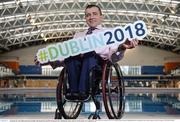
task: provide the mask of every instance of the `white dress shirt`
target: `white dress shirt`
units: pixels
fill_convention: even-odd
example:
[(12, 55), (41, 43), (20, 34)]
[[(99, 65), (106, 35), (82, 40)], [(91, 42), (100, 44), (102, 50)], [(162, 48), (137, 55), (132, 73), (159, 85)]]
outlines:
[[(107, 59), (113, 62), (116, 62), (122, 59), (124, 55), (124, 52), (126, 51), (117, 51), (119, 46), (120, 45), (115, 44), (113, 45), (112, 45), (96, 49), (95, 52), (101, 56), (104, 60), (108, 60)], [(82, 32), (77, 32), (74, 36), (74, 38), (85, 37), (88, 30), (86, 30)], [(100, 25), (98, 25), (94, 31), (92, 33), (102, 32), (103, 31), (107, 29), (108, 28), (104, 28)]]

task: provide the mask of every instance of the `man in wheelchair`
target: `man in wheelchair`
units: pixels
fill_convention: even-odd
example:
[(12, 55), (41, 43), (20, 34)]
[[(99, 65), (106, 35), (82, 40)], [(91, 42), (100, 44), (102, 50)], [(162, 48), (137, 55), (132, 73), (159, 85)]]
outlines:
[[(138, 41), (136, 40), (132, 40), (134, 41), (126, 41), (126, 43), (121, 45), (115, 45), (99, 49), (92, 52), (90, 52), (67, 58), (64, 62), (67, 70), (68, 75), (68, 79), (70, 90), (68, 94), (67, 92), (66, 98), (69, 99), (78, 99), (82, 100), (87, 99), (89, 90), (89, 73), (92, 68), (96, 66), (102, 62), (102, 60), (109, 60), (115, 62), (121, 60), (124, 55), (125, 50), (128, 49), (133, 48), (138, 45)], [(88, 5), (85, 9), (85, 19), (87, 24), (89, 28), (86, 30), (82, 32), (76, 33), (74, 37), (75, 38), (86, 36), (86, 35), (99, 32), (105, 30), (105, 28), (103, 28), (101, 24), (103, 20), (103, 16), (100, 7), (96, 5)]]
[[(124, 44), (120, 45), (117, 45), (109, 46), (90, 52), (83, 54), (78, 55), (76, 56), (72, 56), (66, 59), (62, 62), (57, 61), (55, 62), (51, 62), (50, 65), (54, 68), (55, 68), (63, 64), (66, 68), (68, 76), (69, 87), (69, 91), (67, 91), (66, 97), (67, 99), (76, 100), (76, 99), (80, 100), (84, 100), (88, 98), (89, 94), (89, 74), (92, 68), (100, 66), (97, 64), (102, 64), (103, 60), (108, 60), (112, 62), (116, 62), (122, 59), (124, 55), (126, 49), (130, 49), (133, 48), (138, 45), (138, 40), (130, 40), (132, 41), (127, 40)], [(102, 12), (99, 6), (95, 5), (88, 5), (85, 9), (85, 19), (88, 26), (88, 29), (82, 32), (79, 32), (74, 35), (74, 38), (83, 37), (89, 34), (96, 33), (104, 30), (107, 28), (103, 28), (102, 25), (103, 17)], [(93, 76), (96, 82), (96, 76), (97, 75)]]
[[(98, 77), (100, 74), (102, 82), (101, 83), (104, 106), (108, 118), (112, 119), (116, 118), (117, 119), (121, 118), (123, 113), (125, 104), (124, 103), (124, 93), (123, 89), (124, 85), (120, 75), (117, 75), (119, 80), (114, 81), (118, 84), (116, 88), (109, 88), (112, 85), (106, 84), (106, 76), (111, 77), (110, 71), (112, 73), (110, 69), (114, 68), (116, 72), (119, 72), (118, 65), (116, 62), (122, 59), (127, 48), (128, 49), (135, 48), (138, 44), (138, 40), (135, 39), (130, 41), (126, 40), (124, 44), (119, 45), (115, 44), (114, 45), (101, 48), (97, 49), (94, 51), (67, 58), (63, 62), (58, 61), (46, 63), (51, 65), (54, 70), (57, 67), (64, 66), (64, 67), (60, 74), (58, 81), (56, 92), (57, 109), (56, 110), (55, 118), (61, 118), (62, 116), (66, 119), (73, 119), (77, 118), (81, 111), (84, 101), (88, 100), (90, 95), (94, 102), (95, 103), (96, 109), (95, 113), (90, 115), (89, 118), (93, 117), (94, 118), (100, 118), (99, 114), (100, 106), (100, 102), (96, 98), (97, 89), (99, 88), (99, 83), (100, 81)], [(85, 37), (86, 35), (103, 31), (107, 28), (102, 27), (103, 16), (100, 7), (96, 5), (88, 5), (85, 9), (85, 19), (87, 24), (89, 28), (83, 32), (79, 32), (74, 35), (74, 38)], [(119, 107), (113, 106), (114, 99)], [(39, 63), (36, 59), (38, 57), (35, 57), (35, 63), (37, 64)], [(91, 71), (95, 69), (95, 72), (92, 72)], [(108, 62), (111, 64), (105, 63), (103, 62)], [(91, 78), (90, 76), (91, 72), (92, 73)], [(104, 65), (102, 69), (102, 64)]]

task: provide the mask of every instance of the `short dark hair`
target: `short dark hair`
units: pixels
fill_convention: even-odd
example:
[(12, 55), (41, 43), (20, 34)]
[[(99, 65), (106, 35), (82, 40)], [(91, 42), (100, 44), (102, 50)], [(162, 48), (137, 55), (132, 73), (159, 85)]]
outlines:
[(87, 5), (85, 9), (85, 10), (89, 8), (95, 7), (98, 8), (98, 9), (100, 13), (101, 16), (102, 14), (101, 8), (97, 5), (91, 4), (89, 5)]

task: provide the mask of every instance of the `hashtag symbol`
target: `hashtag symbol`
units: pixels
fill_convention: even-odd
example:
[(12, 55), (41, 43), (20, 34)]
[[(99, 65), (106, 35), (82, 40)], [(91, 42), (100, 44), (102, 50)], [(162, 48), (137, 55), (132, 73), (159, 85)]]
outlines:
[(40, 50), (38, 57), (39, 57), (39, 61), (42, 62), (46, 62), (48, 58), (48, 56), (46, 50)]

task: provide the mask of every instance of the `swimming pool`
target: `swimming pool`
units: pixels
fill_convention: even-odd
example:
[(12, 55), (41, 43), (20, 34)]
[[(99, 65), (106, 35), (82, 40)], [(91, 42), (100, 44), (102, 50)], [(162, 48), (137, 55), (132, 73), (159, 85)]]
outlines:
[[(29, 113), (35, 112), (38, 113), (51, 112), (55, 112), (56, 108), (57, 108), (55, 94), (51, 93), (31, 93), (29, 94), (0, 94), (0, 115), (10, 114)], [(137, 93), (132, 94), (126, 94), (125, 98), (126, 98), (125, 108), (125, 112), (128, 113), (141, 113), (148, 112), (168, 114), (171, 115), (176, 114), (180, 114), (180, 94), (176, 93), (177, 94), (161, 94), (153, 93), (149, 94), (149, 93), (144, 94), (140, 93), (135, 94)], [(88, 101), (90, 102), (85, 102), (85, 103), (82, 109), (82, 113), (90, 113), (94, 111), (95, 107), (93, 101)], [(101, 102), (101, 108), (100, 112), (104, 113), (105, 112), (103, 104), (103, 102)], [(102, 101), (102, 97), (99, 94), (98, 99)]]

